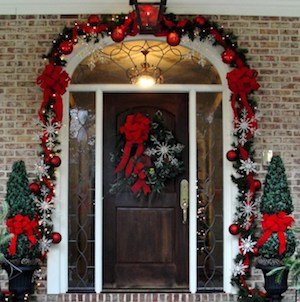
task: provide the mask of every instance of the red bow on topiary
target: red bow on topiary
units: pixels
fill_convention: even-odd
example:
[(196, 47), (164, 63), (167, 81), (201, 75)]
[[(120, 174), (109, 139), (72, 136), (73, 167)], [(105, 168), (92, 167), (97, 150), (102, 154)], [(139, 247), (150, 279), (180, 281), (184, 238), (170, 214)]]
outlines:
[(265, 233), (262, 236), (258, 241), (257, 244), (258, 247), (263, 245), (273, 233), (277, 233), (279, 242), (279, 253), (281, 256), (284, 252), (286, 248), (286, 239), (285, 234), (284, 232), (293, 224), (294, 220), (292, 217), (287, 215), (285, 211), (280, 211), (279, 213), (270, 215), (268, 214), (264, 214), (262, 218), (262, 227)]
[(38, 225), (38, 221), (36, 220), (30, 220), (28, 216), (22, 216), (21, 214), (17, 214), (15, 217), (7, 219), (7, 220), (6, 224), (8, 228), (10, 233), (14, 235), (11, 239), (11, 241), (9, 249), (9, 255), (13, 256), (16, 252), (16, 247), (18, 235), (22, 234), (26, 235), (31, 243), (30, 247), (29, 248), (37, 243), (35, 235)]

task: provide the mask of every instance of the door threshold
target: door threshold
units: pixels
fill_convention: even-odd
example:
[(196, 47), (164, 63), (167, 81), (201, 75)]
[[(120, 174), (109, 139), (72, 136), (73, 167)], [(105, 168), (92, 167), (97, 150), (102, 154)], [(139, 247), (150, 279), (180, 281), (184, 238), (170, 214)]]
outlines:
[(178, 289), (180, 288), (168, 289), (159, 288), (153, 289), (143, 289), (127, 288), (117, 289), (111, 288), (113, 289), (102, 289), (102, 293), (189, 293), (191, 292), (187, 289)]

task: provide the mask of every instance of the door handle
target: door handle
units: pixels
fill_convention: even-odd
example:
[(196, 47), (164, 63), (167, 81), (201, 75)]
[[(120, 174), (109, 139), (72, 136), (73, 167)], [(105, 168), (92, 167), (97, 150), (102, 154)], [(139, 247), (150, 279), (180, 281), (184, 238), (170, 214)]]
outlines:
[(189, 204), (189, 184), (187, 180), (185, 179), (183, 179), (180, 183), (180, 206), (183, 212), (183, 218), (182, 223), (185, 224), (187, 223), (187, 212)]

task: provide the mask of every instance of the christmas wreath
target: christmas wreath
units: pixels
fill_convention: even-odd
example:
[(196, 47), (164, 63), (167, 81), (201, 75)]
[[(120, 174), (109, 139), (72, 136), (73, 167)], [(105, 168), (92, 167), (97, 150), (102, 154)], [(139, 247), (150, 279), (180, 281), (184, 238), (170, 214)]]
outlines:
[(164, 125), (163, 117), (161, 112), (157, 111), (151, 119), (147, 116), (141, 113), (136, 113), (127, 115), (125, 123), (119, 128), (119, 136), (116, 150), (111, 155), (111, 161), (116, 167), (115, 172), (119, 175), (111, 186), (110, 193), (114, 194), (123, 191), (131, 191), (139, 198), (146, 196), (151, 200), (156, 193), (161, 193), (168, 181), (174, 178), (183, 172), (183, 162), (181, 158), (184, 145), (178, 142), (171, 131)]

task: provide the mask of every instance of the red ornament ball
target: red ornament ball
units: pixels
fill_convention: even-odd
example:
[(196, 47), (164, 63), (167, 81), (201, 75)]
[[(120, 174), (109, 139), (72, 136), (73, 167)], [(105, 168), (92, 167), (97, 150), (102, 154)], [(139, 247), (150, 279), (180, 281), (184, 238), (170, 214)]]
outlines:
[(93, 26), (98, 24), (100, 21), (100, 19), (98, 15), (90, 15), (88, 18), (88, 23)]
[(254, 186), (256, 190), (260, 190), (262, 185), (260, 180), (255, 180), (254, 182)]
[(59, 156), (53, 156), (50, 160), (50, 164), (54, 167), (59, 167), (61, 163), (61, 160)]
[(226, 158), (230, 161), (235, 161), (237, 158), (237, 152), (234, 150), (229, 150), (226, 155)]
[(167, 43), (171, 46), (176, 46), (180, 44), (181, 40), (181, 39), (180, 35), (176, 32), (170, 32), (169, 34), (168, 32), (167, 39)]
[(125, 36), (125, 32), (121, 27), (117, 27), (114, 29), (113, 30), (111, 34), (111, 37), (113, 41), (118, 43), (124, 40)]
[(229, 230), (230, 234), (235, 235), (239, 234), (240, 229), (238, 224), (232, 224), (229, 226)]
[(61, 242), (62, 237), (60, 233), (56, 232), (52, 232), (52, 242), (53, 244), (57, 244)]
[(70, 54), (73, 50), (73, 46), (71, 41), (62, 41), (59, 46), (59, 48), (62, 54), (66, 55)]
[(206, 23), (206, 19), (202, 16), (198, 16), (195, 20), (198, 25), (202, 26)]
[(234, 62), (236, 58), (236, 54), (234, 50), (230, 49), (228, 49), (224, 51), (221, 56), (222, 56), (222, 61), (227, 64), (230, 64)]
[(40, 191), (40, 187), (39, 184), (35, 183), (31, 183), (29, 187), (31, 192), (36, 195), (38, 195)]

